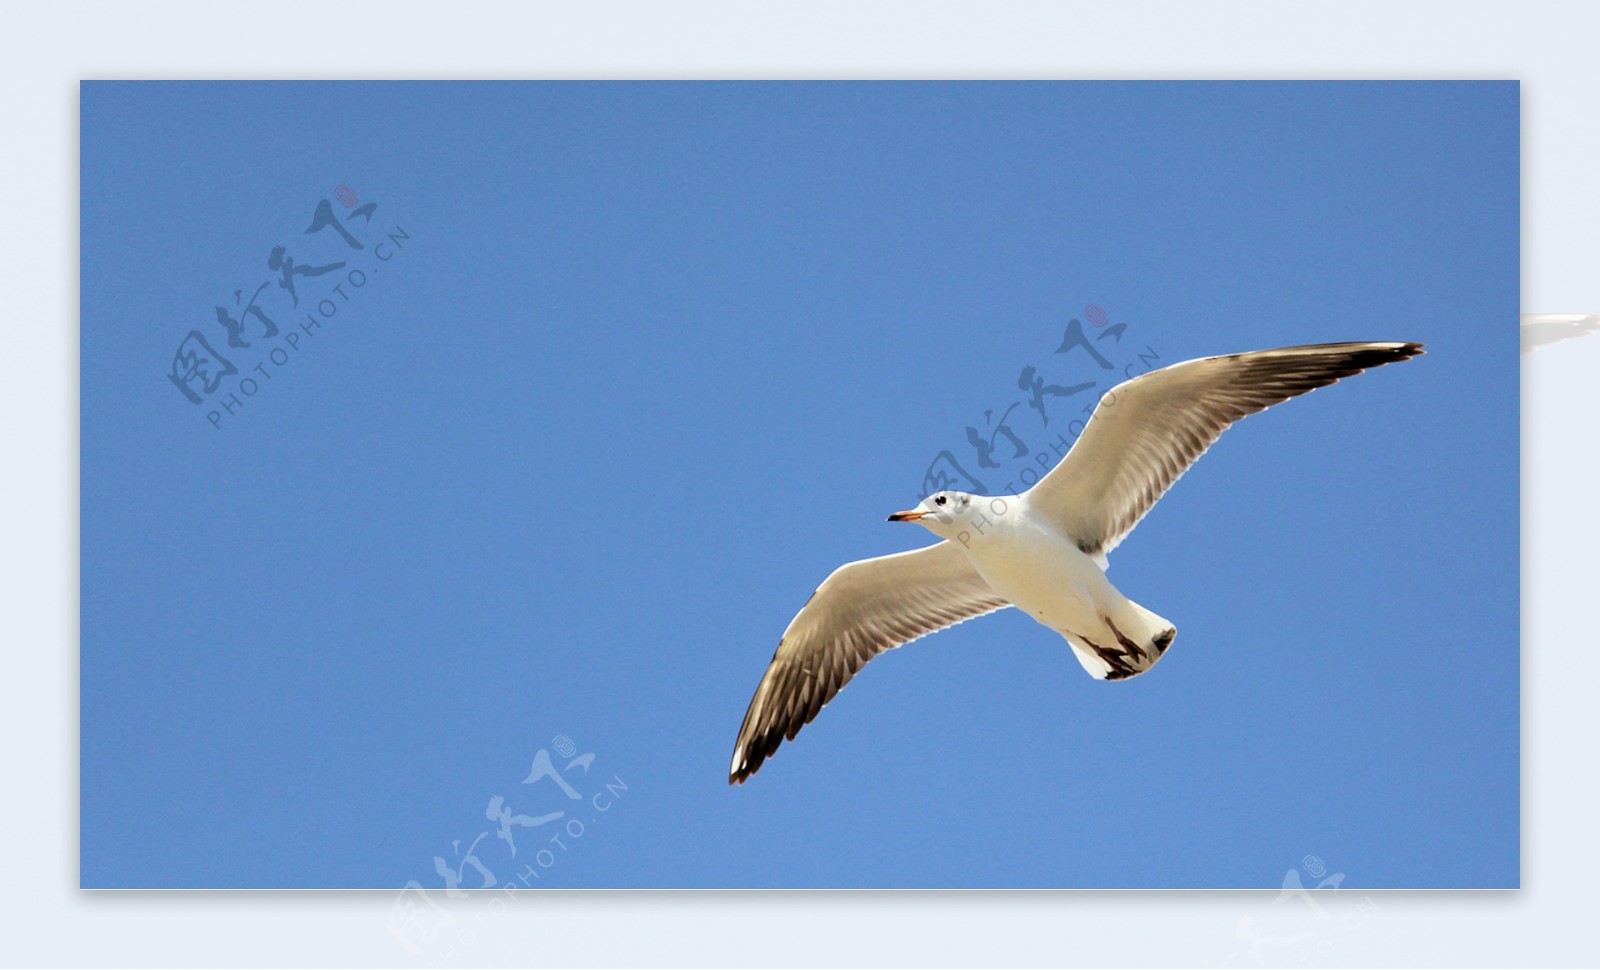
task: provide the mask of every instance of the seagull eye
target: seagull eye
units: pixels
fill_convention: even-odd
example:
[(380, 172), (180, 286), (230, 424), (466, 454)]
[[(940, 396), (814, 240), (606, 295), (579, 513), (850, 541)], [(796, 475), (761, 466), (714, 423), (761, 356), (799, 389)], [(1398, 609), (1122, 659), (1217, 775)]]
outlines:
[(947, 500), (945, 496), (940, 496), (936, 498), (936, 504), (942, 506), (946, 504)]

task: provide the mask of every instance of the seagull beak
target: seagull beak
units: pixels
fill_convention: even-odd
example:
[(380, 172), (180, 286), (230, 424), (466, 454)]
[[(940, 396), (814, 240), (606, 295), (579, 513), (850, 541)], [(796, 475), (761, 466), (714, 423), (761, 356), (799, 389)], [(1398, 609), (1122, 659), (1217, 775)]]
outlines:
[(911, 510), (901, 511), (888, 515), (888, 521), (894, 522), (907, 521), (915, 521), (929, 514), (926, 510), (916, 509)]

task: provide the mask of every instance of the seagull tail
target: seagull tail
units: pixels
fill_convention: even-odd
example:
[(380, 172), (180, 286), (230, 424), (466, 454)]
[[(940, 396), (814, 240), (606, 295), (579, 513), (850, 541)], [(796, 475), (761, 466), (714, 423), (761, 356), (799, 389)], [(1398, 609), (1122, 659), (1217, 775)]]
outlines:
[(1100, 680), (1124, 680), (1148, 671), (1165, 653), (1175, 639), (1176, 628), (1169, 620), (1127, 599), (1113, 617), (1103, 617), (1101, 629), (1091, 632), (1060, 631), (1072, 647), (1075, 656), (1090, 675)]

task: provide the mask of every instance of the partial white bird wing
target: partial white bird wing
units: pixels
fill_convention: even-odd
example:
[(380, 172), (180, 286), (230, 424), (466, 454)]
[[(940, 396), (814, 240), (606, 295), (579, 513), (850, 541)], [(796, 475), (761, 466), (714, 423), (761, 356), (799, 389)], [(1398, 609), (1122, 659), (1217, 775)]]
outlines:
[(1600, 329), (1600, 315), (1556, 314), (1526, 314), (1521, 317), (1521, 353), (1526, 354), (1541, 346), (1592, 333)]
[(729, 774), (730, 784), (744, 782), (787, 739), (792, 740), (870, 659), (883, 652), (949, 626), (1012, 605), (988, 586), (963, 551), (946, 540), (926, 548), (847, 564), (830, 575), (790, 623), (751, 702), (738, 735)]
[(1398, 342), (1358, 342), (1301, 346), (1191, 360), (1147, 373), (1116, 386), (1103, 397), (1084, 429), (1064, 459), (1026, 494), (1030, 509), (1057, 525), (1090, 556), (1103, 557), (1116, 547), (1167, 490), (1231, 424), (1252, 413), (1371, 368), (1422, 354), (1422, 344)]

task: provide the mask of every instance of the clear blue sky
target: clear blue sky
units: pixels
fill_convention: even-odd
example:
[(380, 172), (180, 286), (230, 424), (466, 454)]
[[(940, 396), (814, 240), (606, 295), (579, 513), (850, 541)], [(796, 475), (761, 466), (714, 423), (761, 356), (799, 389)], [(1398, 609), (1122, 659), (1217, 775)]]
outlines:
[[(472, 850), (499, 883), (551, 852), (536, 885), (559, 886), (1280, 886), (1286, 869), (1315, 853), (1350, 886), (1515, 886), (1518, 876), (1518, 85), (1514, 84), (393, 84), (85, 84), (82, 93), (82, 881), (85, 886), (433, 887)], [(1249, 419), (1224, 437), (1112, 557), (1111, 580), (1179, 627), (1175, 648), (1151, 674), (1115, 685), (1089, 679), (1057, 636), (1012, 613), (973, 622), (879, 658), (743, 789), (726, 786), (727, 759), (745, 707), (787, 621), (839, 563), (925, 544), (931, 536), (883, 518), (916, 501), (929, 462), (944, 448), (977, 470), (965, 430), (1019, 401), (1024, 366), (1059, 385), (1106, 378), (1090, 360), (1051, 353), (1090, 303), (1129, 328), (1099, 345), (1122, 366), (1135, 342), (1168, 361), (1271, 346), (1351, 339), (1419, 339), (1430, 352)], [(191, 330), (236, 370), (208, 383), (173, 358)], [(542, 748), (581, 799), (524, 778)], [(515, 862), (485, 812), (495, 795), (514, 813)], [(1009, 420), (1029, 447), (1051, 439), (1025, 402)], [(569, 768), (558, 734), (595, 760)], [(231, 348), (218, 306), (249, 345)], [(301, 306), (277, 283), (288, 267)]]

